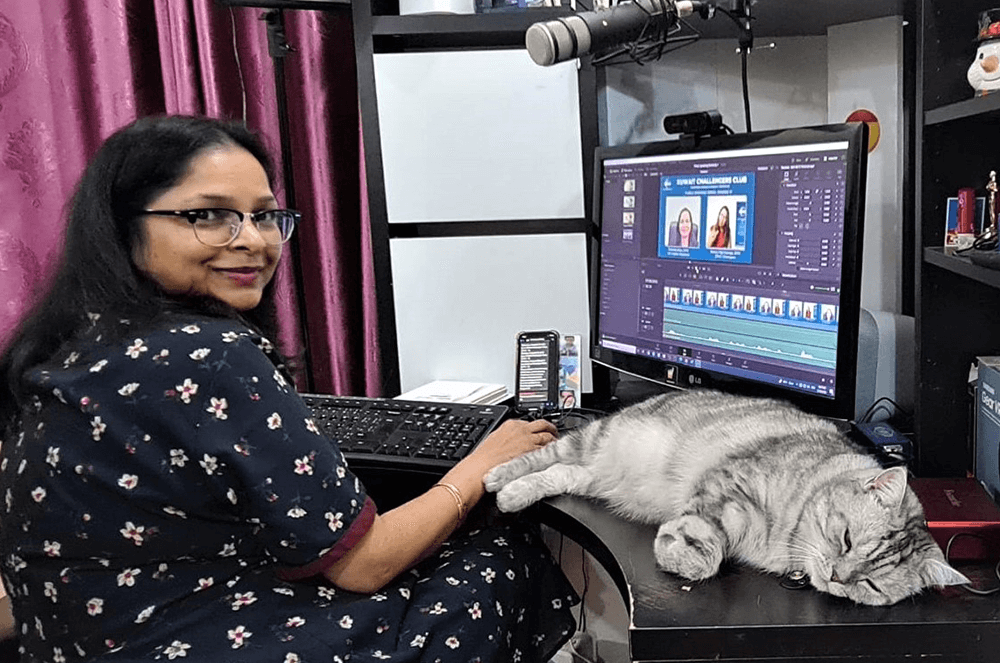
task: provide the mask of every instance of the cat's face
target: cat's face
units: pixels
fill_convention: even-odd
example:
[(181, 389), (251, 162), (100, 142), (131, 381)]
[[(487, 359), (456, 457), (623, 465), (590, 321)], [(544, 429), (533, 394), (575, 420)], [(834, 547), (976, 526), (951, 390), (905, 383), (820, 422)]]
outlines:
[(927, 530), (921, 505), (907, 485), (905, 469), (893, 468), (841, 480), (830, 484), (828, 490), (820, 492), (807, 511), (795, 555), (802, 564), (816, 589), (860, 603), (874, 605), (890, 605), (934, 585), (962, 584), (969, 581), (945, 563), (940, 549)]

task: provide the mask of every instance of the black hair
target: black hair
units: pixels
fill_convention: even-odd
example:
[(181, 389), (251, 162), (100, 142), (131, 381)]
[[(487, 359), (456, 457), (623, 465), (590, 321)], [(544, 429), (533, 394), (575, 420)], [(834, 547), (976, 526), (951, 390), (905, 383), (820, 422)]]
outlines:
[(241, 313), (209, 298), (178, 301), (163, 294), (158, 285), (134, 266), (133, 255), (146, 241), (136, 217), (154, 198), (184, 178), (194, 158), (208, 148), (230, 144), (246, 149), (260, 162), (270, 181), (274, 181), (271, 160), (261, 141), (242, 124), (204, 117), (170, 115), (143, 117), (111, 134), (89, 162), (69, 201), (61, 260), (48, 290), (15, 330), (0, 359), (0, 434), (25, 402), (23, 375), (29, 369), (51, 358), (63, 344), (91, 323), (87, 313), (100, 313), (105, 320), (151, 321), (158, 316), (193, 310), (210, 315), (239, 318), (273, 339), (275, 328), (273, 281), (266, 286), (260, 305)]

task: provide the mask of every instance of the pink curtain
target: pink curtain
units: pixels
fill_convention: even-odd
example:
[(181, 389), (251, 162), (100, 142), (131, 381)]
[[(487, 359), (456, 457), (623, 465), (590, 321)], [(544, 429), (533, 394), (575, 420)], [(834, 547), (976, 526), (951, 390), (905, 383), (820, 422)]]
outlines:
[[(109, 133), (138, 116), (164, 112), (197, 113), (244, 120), (263, 136), (282, 171), (275, 81), (261, 9), (224, 7), (211, 0), (155, 0), (151, 3), (126, 0), (0, 0), (0, 345), (54, 267), (63, 220), (63, 205), (89, 156)], [(345, 14), (304, 11), (285, 12), (293, 53), (286, 58), (296, 204), (306, 214), (299, 240), (306, 308), (299, 312), (293, 260), (284, 260), (278, 279), (282, 347), (292, 356), (301, 353), (305, 338), (312, 390), (330, 393), (378, 395), (379, 391), (375, 309), (367, 222), (359, 167), (357, 95), (350, 21)]]
[(155, 33), (144, 30), (144, 17), (153, 26), (151, 14), (137, 4), (132, 15), (121, 7), (111, 9), (98, 3), (52, 2), (43, 14), (42, 3), (24, 3), (13, 0), (0, 0), (0, 195), (2, 220), (0, 224), (0, 341), (10, 331), (54, 264), (62, 225), (62, 208), (87, 158), (106, 134), (132, 119), (151, 101), (133, 74), (143, 59), (129, 45), (130, 19), (136, 40), (155, 38)]
[[(296, 119), (291, 124), (292, 157), (297, 205), (307, 218), (316, 219), (316, 224), (305, 224), (300, 237), (300, 259), (304, 268), (303, 297), (308, 304), (303, 312), (310, 356), (330, 359), (322, 362), (312, 361), (313, 390), (325, 393), (379, 393), (379, 363), (374, 331), (377, 327), (368, 215), (361, 187), (362, 182), (357, 81), (350, 14), (346, 12), (325, 13), (308, 11), (287, 13), (287, 35), (297, 52), (287, 58), (286, 83), (289, 116)], [(358, 370), (359, 357), (352, 350), (356, 348), (365, 348), (364, 370)], [(351, 223), (337, 222), (342, 219), (352, 219)]]

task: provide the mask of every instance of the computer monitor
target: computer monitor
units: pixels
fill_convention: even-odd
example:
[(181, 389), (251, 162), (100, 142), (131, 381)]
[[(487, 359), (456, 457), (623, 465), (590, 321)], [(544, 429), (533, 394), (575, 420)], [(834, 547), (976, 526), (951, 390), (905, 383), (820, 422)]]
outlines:
[(790, 129), (597, 148), (595, 163), (595, 216), (601, 232), (592, 278), (592, 359), (599, 364), (673, 387), (710, 387), (732, 392), (785, 398), (818, 415), (851, 420), (855, 411), (863, 214), (867, 159), (867, 129), (860, 123)]

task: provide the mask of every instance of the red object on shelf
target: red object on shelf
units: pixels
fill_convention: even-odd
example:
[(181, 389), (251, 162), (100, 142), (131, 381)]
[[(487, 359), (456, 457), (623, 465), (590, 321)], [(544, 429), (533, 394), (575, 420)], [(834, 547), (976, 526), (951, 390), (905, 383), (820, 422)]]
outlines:
[(958, 234), (975, 234), (974, 216), (976, 204), (975, 190), (971, 188), (963, 188), (958, 191), (957, 230)]
[(1000, 556), (1000, 508), (979, 482), (971, 478), (936, 478), (910, 479), (910, 486), (922, 503), (930, 532), (943, 551), (947, 550), (948, 543), (954, 538), (949, 555), (949, 560), (971, 560), (996, 561)]

